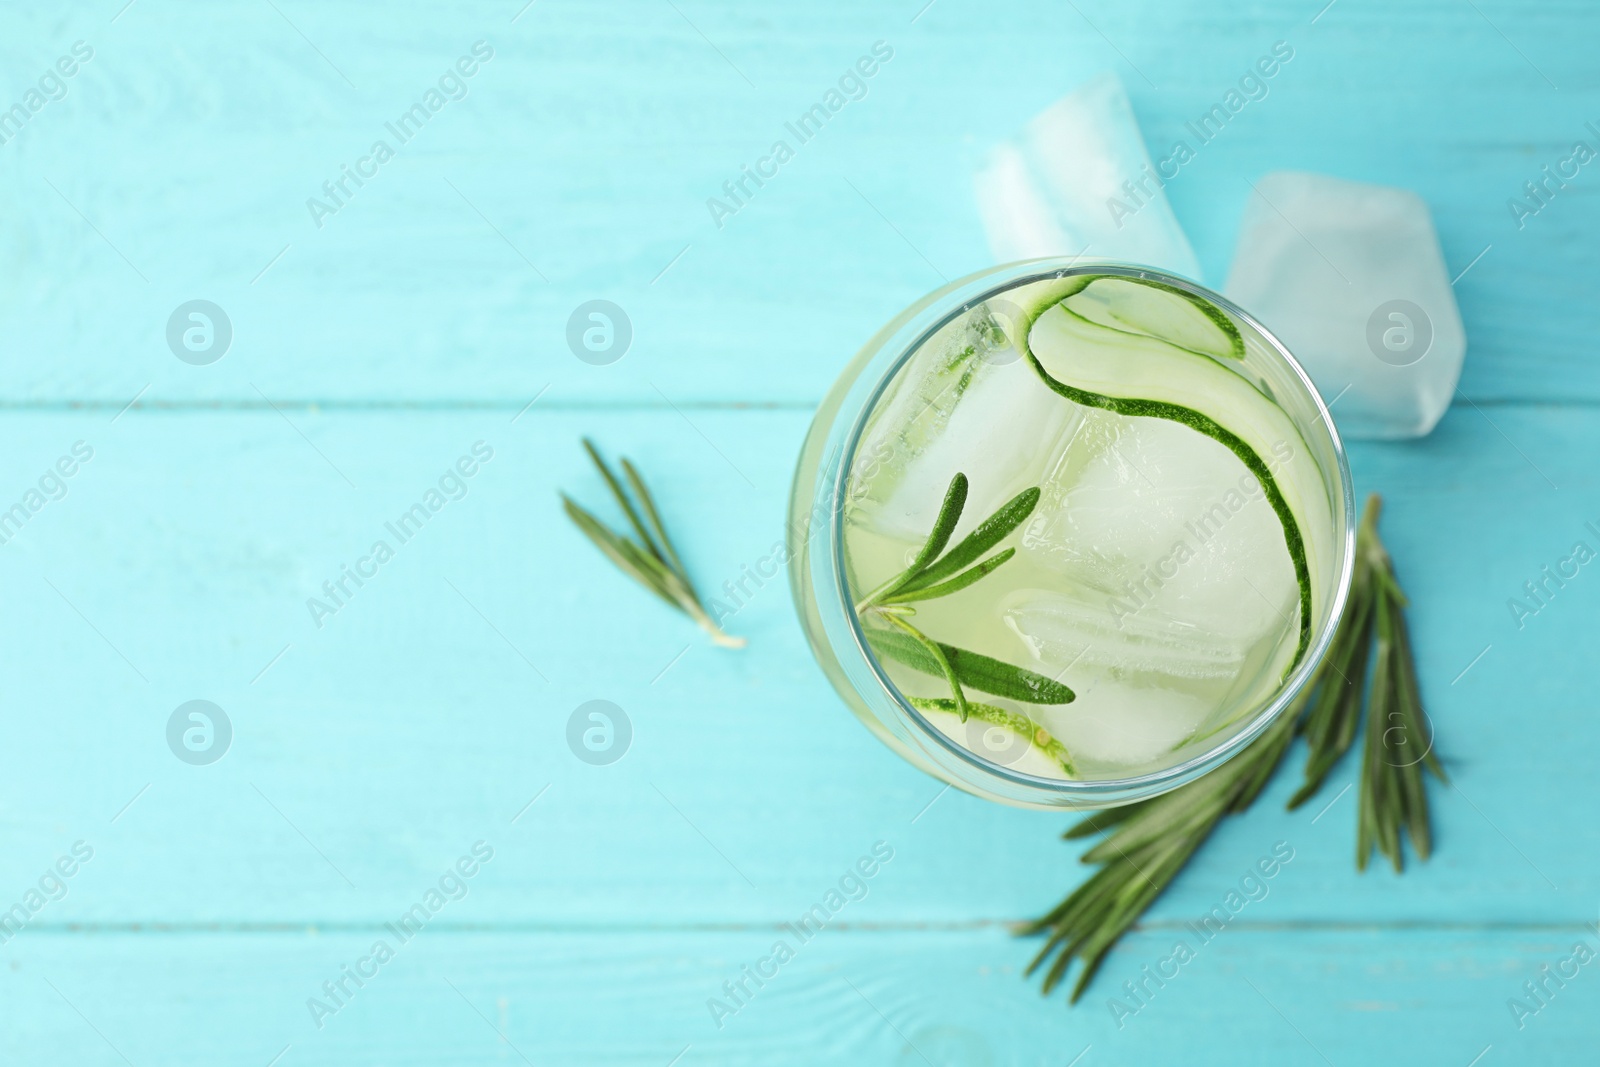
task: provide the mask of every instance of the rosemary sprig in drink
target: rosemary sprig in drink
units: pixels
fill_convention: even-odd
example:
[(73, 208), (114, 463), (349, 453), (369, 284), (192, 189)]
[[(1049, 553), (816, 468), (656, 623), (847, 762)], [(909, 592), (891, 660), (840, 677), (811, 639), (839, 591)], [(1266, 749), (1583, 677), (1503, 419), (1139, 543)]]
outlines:
[(1163, 796), (1091, 815), (1064, 833), (1071, 840), (1110, 830), (1081, 860), (1102, 867), (1051, 912), (1021, 929), (1021, 934), (1049, 934), (1027, 972), (1050, 960), (1042, 985), (1047, 994), (1061, 981), (1074, 959), (1084, 963), (1069, 999), (1077, 1001), (1112, 947), (1164, 890), (1224, 817), (1247, 809), (1270, 778), (1297, 731), (1310, 745), (1304, 783), (1287, 805), (1296, 809), (1317, 793), (1354, 740), (1365, 704), (1367, 732), (1360, 771), (1357, 864), (1363, 871), (1375, 846), (1401, 870), (1401, 835), (1410, 834), (1419, 859), (1426, 860), (1432, 848), (1422, 767), (1444, 780), (1422, 705), (1403, 609), (1407, 603), (1376, 529), (1382, 500), (1370, 496), (1357, 536), (1355, 567), (1349, 599), (1335, 638), (1313, 677), (1266, 732), (1232, 760), (1198, 780)]
[(587, 437), (581, 442), (623, 511), (637, 537), (633, 539), (609, 529), (592, 514), (562, 493), (563, 506), (569, 518), (613, 563), (673, 607), (692, 617), (710, 636), (714, 644), (736, 649), (747, 644), (744, 638), (727, 635), (706, 611), (661, 521), (657, 507), (636, 468), (624, 457), (620, 462), (624, 476), (638, 502), (637, 506)]
[(1023, 490), (946, 551), (966, 503), (969, 485), (965, 474), (954, 475), (928, 537), (908, 567), (859, 600), (854, 609), (863, 622), (876, 619), (884, 626), (863, 628), (869, 643), (878, 654), (927, 674), (943, 677), (952, 692), (953, 709), (964, 723), (972, 713), (963, 686), (1024, 703), (1065, 704), (1076, 698), (1070, 688), (1043, 675), (976, 653), (935, 641), (908, 620), (917, 612), (911, 604), (954, 594), (987, 576), (1014, 556), (1015, 548), (1007, 548), (984, 560), (979, 559), (1026, 520), (1041, 498), (1038, 486)]

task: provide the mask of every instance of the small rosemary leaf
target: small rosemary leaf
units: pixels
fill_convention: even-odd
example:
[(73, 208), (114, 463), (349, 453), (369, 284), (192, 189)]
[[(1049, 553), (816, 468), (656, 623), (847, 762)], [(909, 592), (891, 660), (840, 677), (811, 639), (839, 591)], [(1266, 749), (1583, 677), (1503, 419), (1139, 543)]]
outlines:
[(1106, 863), (1121, 857), (1127, 857), (1143, 849), (1159, 848), (1166, 842), (1201, 831), (1224, 814), (1226, 805), (1213, 798), (1198, 799), (1192, 795), (1184, 798), (1192, 803), (1187, 807), (1169, 806), (1140, 820), (1131, 820), (1085, 853), (1080, 860), (1086, 863)]
[(1215, 828), (1215, 821), (1203, 832), (1174, 845), (1160, 861), (1147, 870), (1130, 863), (1137, 881), (1130, 877), (1127, 881), (1128, 892), (1119, 910), (1110, 921), (1099, 924), (1076, 952), (1085, 964), (1068, 1001), (1075, 1004), (1097, 972), (1106, 954), (1170, 884), (1177, 873)]
[(1400, 653), (1399, 660), (1405, 679), (1404, 689), (1411, 712), (1420, 722), (1418, 736), (1425, 739), (1426, 752), (1423, 758), (1424, 764), (1440, 781), (1448, 783), (1448, 779), (1434, 750), (1434, 736), (1421, 702), (1420, 691), (1410, 639), (1408, 626), (1403, 613), (1397, 613), (1396, 642)]
[[(1315, 704), (1304, 729), (1310, 750), (1302, 784), (1286, 805), (1290, 811), (1302, 806), (1323, 787), (1329, 774), (1351, 747), (1361, 719), (1361, 706), (1374, 625), (1370, 554), (1358, 548), (1353, 590), (1340, 629), (1320, 671), (1320, 683)], [(1364, 526), (1359, 536), (1368, 537)]]
[(683, 606), (684, 602), (693, 600), (682, 581), (655, 557), (649, 554), (632, 541), (622, 540), (619, 547), (634, 564), (637, 569), (650, 576), (676, 605)]
[(887, 616), (891, 623), (905, 632), (936, 664), (939, 672), (950, 686), (958, 715), (963, 723), (967, 721), (969, 714), (969, 706), (949, 658), (941, 646), (927, 637), (897, 614)]
[[(666, 557), (665, 561), (684, 581), (688, 587), (687, 571), (677, 553), (663, 525), (653, 498), (640, 475), (628, 459), (624, 457), (619, 461), (625, 476)], [(698, 595), (690, 588), (691, 592), (698, 603)]]
[(645, 548), (658, 559), (663, 559), (662, 554), (634, 506), (615, 476), (603, 459), (594, 445), (588, 438), (582, 438), (582, 444), (610, 490), (622, 508)]
[(1026, 520), (1036, 506), (1040, 497), (1040, 489), (1036, 486), (1023, 491), (981, 523), (945, 555), (894, 592), (904, 592), (926, 587), (941, 582), (954, 575), (975, 561)]
[(959, 471), (953, 478), (948, 488), (933, 528), (921, 549), (905, 573), (906, 578), (914, 577), (943, 551), (956, 527), (967, 500), (969, 485), (967, 477)]
[(1380, 594), (1374, 668), (1369, 699), (1368, 724), (1368, 752), (1371, 762), (1364, 770), (1364, 777), (1370, 771), (1373, 818), (1378, 847), (1400, 871), (1403, 863), (1400, 836), (1405, 801), (1400, 774), (1388, 738), (1396, 727), (1397, 705), (1396, 649), (1394, 642), (1394, 617), (1399, 608), (1390, 595)]
[(1112, 827), (1130, 818), (1148, 805), (1151, 801), (1143, 801), (1138, 803), (1104, 810), (1092, 814), (1082, 819), (1062, 834), (1063, 839), (1071, 840), (1084, 838)]
[(1401, 794), (1404, 798), (1404, 825), (1419, 859), (1427, 860), (1431, 847), (1431, 835), (1423, 783), (1420, 768), (1420, 758), (1413, 757), (1409, 751), (1411, 746), (1407, 744), (1405, 762), (1397, 771), (1400, 780)]
[[(938, 647), (962, 684), (989, 694), (1031, 704), (1065, 704), (1075, 700), (1075, 695), (1070, 688), (1043, 675), (973, 652), (940, 643)], [(891, 630), (872, 628), (864, 631), (873, 650), (916, 670), (938, 677), (945, 673), (937, 660), (918, 640)]]
[(1070, 956), (1073, 946), (1081, 941), (1085, 928), (1108, 912), (1117, 898), (1122, 872), (1108, 867), (1098, 871), (1058, 905), (1048, 921), (1040, 923), (1034, 933), (1049, 931), (1049, 936), (1023, 973), (1031, 973), (1060, 946), (1065, 955)]
[(1127, 820), (1116, 828), (1113, 833), (1083, 855), (1082, 863), (1099, 863), (1123, 856), (1177, 833), (1187, 833), (1220, 814), (1223, 805), (1218, 801), (1218, 786), (1209, 782), (1207, 789), (1199, 790), (1187, 786), (1155, 799), (1136, 816)]
[(928, 587), (885, 597), (880, 602), (884, 604), (898, 604), (909, 603), (946, 596), (969, 586), (995, 570), (1015, 555), (1015, 548), (1008, 548), (947, 581)]
[(1132, 865), (1124, 861), (1115, 865), (1109, 865), (1096, 872), (1063, 901), (1056, 910), (1058, 917), (1051, 925), (1052, 933), (1024, 972), (1031, 973), (1059, 947), (1061, 955), (1044, 978), (1045, 993), (1057, 982), (1072, 959), (1075, 948), (1086, 939), (1087, 933), (1114, 905), (1127, 881)]
[(1233, 762), (1238, 764), (1238, 785), (1228, 802), (1229, 813), (1238, 813), (1245, 810), (1253, 803), (1281, 762), (1294, 736), (1296, 722), (1310, 698), (1311, 690), (1309, 686), (1300, 692), (1275, 722)]
[(607, 528), (595, 517), (573, 501), (563, 496), (564, 508), (569, 517), (588, 538), (618, 567), (675, 608), (682, 607), (668, 590), (658, 570), (652, 570), (643, 564), (643, 560), (653, 560), (636, 545), (624, 539)]

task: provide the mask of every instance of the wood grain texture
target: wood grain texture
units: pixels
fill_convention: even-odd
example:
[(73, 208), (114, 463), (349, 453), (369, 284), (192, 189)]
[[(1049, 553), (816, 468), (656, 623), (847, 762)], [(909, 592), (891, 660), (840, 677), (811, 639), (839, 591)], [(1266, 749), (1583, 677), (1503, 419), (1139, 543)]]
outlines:
[[(30, 1013), (8, 1024), (10, 1048), (27, 1062), (130, 1063), (158, 1067), (197, 1062), (280, 1063), (430, 1065), (610, 1063), (658, 1067), (671, 1061), (743, 1065), (845, 1063), (964, 1067), (1110, 1062), (1228, 1062), (1304, 1064), (1370, 1062), (1375, 1049), (1403, 1050), (1407, 1061), (1430, 1067), (1457, 1067), (1490, 1049), (1482, 1062), (1588, 1063), (1598, 991), (1590, 962), (1518, 1028), (1508, 1004), (1545, 964), (1567, 959), (1582, 932), (1559, 930), (1282, 930), (1242, 927), (1225, 930), (1205, 945), (1185, 930), (1148, 930), (1129, 937), (1107, 962), (1107, 984), (1145, 980), (1137, 1012), (1112, 1012), (1110, 987), (1071, 1010), (1022, 988), (1015, 965), (990, 962), (1011, 952), (1003, 932), (992, 930), (823, 930), (789, 959), (719, 1030), (706, 1003), (789, 933), (779, 928), (684, 934), (614, 932), (571, 935), (423, 930), (349, 998), (317, 1028), (306, 1003), (313, 996), (331, 1005), (321, 986), (364, 957), (387, 931), (297, 931), (271, 935), (44, 937), (19, 945), (0, 983), (8, 1004), (29, 1004)], [(1192, 959), (1159, 987), (1140, 970), (1157, 967), (1184, 936), (1195, 946)]]
[[(1600, 111), (1593, 65), (1594, 14), (1582, 5), (1416, 3), (1400, 18), (1382, 5), (1345, 0), (1312, 25), (1300, 4), (1193, 5), (1112, 6), (1092, 17), (1016, 4), (994, 14), (942, 1), (913, 24), (898, 7), (672, 7), (657, 0), (536, 3), (513, 25), (501, 0), (386, 14), (359, 3), (257, 5), (219, 17), (195, 2), (134, 5), (113, 24), (84, 9), (7, 13), (6, 69), (43, 70), (77, 38), (97, 53), (0, 154), (8, 264), (0, 318), (13, 357), (0, 370), (0, 394), (13, 403), (91, 399), (119, 407), (149, 383), (148, 402), (292, 397), (303, 400), (524, 400), (552, 381), (556, 398), (816, 403), (847, 354), (888, 317), (939, 282), (988, 264), (968, 179), (989, 146), (1095, 69), (1119, 68), (1152, 144), (1162, 151), (1279, 39), (1296, 55), (1168, 188), (1213, 283), (1221, 284), (1250, 181), (1271, 169), (1300, 168), (1416, 188), (1430, 203), (1453, 271), (1492, 247), (1459, 284), (1472, 353), (1462, 390), (1476, 400), (1546, 399), (1545, 383), (1561, 383), (1561, 400), (1600, 396), (1580, 303), (1596, 288), (1594, 175), (1584, 172), (1519, 230), (1505, 203), (1570, 148)], [(737, 214), (716, 226), (705, 205), (880, 38), (896, 57)], [(477, 39), (496, 56), (333, 216), (314, 223), (306, 201), (360, 156)], [(200, 296), (221, 304), (236, 324), (235, 348), (223, 362), (200, 371), (171, 360), (162, 333), (174, 306)], [(618, 301), (633, 319), (637, 340), (623, 363), (595, 369), (570, 358), (563, 336), (571, 309), (594, 296)]]
[[(1600, 834), (1591, 821), (1596, 579), (1587, 566), (1519, 627), (1506, 603), (1599, 527), (1600, 378), (1592, 353), (1596, 176), (1586, 170), (1518, 231), (1504, 204), (1600, 116), (1592, 55), (1600, 14), (1580, 3), (1231, 4), (820, 6), (472, 1), (396, 11), (355, 4), (116, 2), (0, 12), (0, 104), (8, 104), (80, 38), (96, 53), (0, 154), (0, 513), (81, 442), (94, 453), (0, 550), (7, 773), (0, 780), (0, 911), (17, 901), (79, 840), (95, 853), (0, 951), (0, 1062), (165, 1064), (630, 1063), (1069, 1064), (1136, 1062), (1442, 1063), (1583, 1062), (1599, 1034), (1588, 966), (1519, 1031), (1505, 1002), (1586, 934), (1600, 896)], [(620, 578), (558, 515), (557, 490), (604, 505), (578, 436), (640, 462), (701, 585), (713, 591), (770, 558), (809, 412), (853, 349), (904, 303), (987, 260), (967, 182), (989, 145), (1094, 69), (1120, 71), (1153, 146), (1171, 140), (1280, 38), (1297, 56), (1168, 189), (1212, 282), (1222, 279), (1250, 178), (1288, 166), (1413, 187), (1429, 201), (1454, 270), (1488, 250), (1457, 285), (1470, 343), (1462, 398), (1427, 440), (1352, 449), (1357, 490), (1386, 494), (1384, 532), (1409, 593), (1422, 682), (1455, 788), (1436, 791), (1437, 856), (1404, 874), (1353, 871), (1352, 764), (1307, 811), (1285, 813), (1301, 750), (1252, 812), (1226, 824), (1106, 966), (1105, 978), (1077, 1010), (1039, 997), (1018, 972), (1033, 950), (1006, 927), (1049, 906), (1083, 876), (1060, 816), (1014, 811), (941, 789), (878, 745), (840, 706), (808, 656), (781, 576), (758, 583), (729, 624), (751, 647), (727, 654)], [(719, 230), (704, 203), (879, 38), (896, 50), (869, 88)], [(495, 856), (379, 977), (318, 1031), (304, 1004), (480, 840)], [(1119, 1030), (1106, 1003), (1280, 841), (1295, 857), (1224, 934)], [(895, 854), (839, 918), (719, 1031), (705, 1004), (881, 840)], [(495, 58), (319, 230), (304, 203), (480, 38)], [(200, 296), (225, 307), (236, 333), (226, 358), (202, 368), (175, 360), (163, 335), (174, 306)], [(162, 733), (174, 707), (194, 698), (222, 705), (236, 732), (225, 759), (200, 768), (175, 760)], [(620, 363), (590, 367), (566, 348), (567, 316), (592, 297), (621, 303), (636, 334)], [(592, 698), (624, 707), (635, 735), (619, 763), (589, 767), (567, 749), (567, 718)], [(494, 453), (405, 544), (386, 530), (479, 443)], [(319, 628), (305, 603), (386, 537), (397, 551)]]

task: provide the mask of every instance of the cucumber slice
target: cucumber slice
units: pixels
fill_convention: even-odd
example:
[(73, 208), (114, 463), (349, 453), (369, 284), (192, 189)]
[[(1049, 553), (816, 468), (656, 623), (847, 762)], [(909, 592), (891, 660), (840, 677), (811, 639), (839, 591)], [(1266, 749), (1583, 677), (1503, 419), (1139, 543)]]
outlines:
[(1040, 777), (1075, 777), (1077, 773), (1070, 754), (1064, 745), (1043, 726), (1027, 716), (984, 703), (968, 701), (968, 722), (961, 724), (955, 700), (908, 697), (910, 703), (923, 713), (934, 713), (930, 720), (942, 732), (975, 753), (1014, 770)]
[[(1049, 388), (1074, 402), (1131, 417), (1154, 417), (1179, 422), (1227, 446), (1256, 477), (1281, 524), (1299, 590), (1298, 640), (1281, 673), (1285, 677), (1303, 658), (1309, 646), (1312, 622), (1322, 605), (1310, 574), (1324, 574), (1333, 556), (1331, 509), (1318, 467), (1293, 421), (1251, 383), (1215, 358), (1147, 336), (1099, 324), (1075, 312), (1071, 298), (1105, 277), (1090, 275), (1046, 280), (1015, 289), (1010, 296), (1023, 310), (1014, 327), (1013, 341)], [(1270, 455), (1281, 463), (1276, 475), (1263, 458)]]
[(1245, 354), (1243, 338), (1236, 324), (1219, 308), (1194, 295), (1152, 279), (1118, 276), (1098, 277), (1068, 305), (1081, 316), (1104, 327), (1159, 339), (1191, 352), (1221, 359), (1243, 360)]

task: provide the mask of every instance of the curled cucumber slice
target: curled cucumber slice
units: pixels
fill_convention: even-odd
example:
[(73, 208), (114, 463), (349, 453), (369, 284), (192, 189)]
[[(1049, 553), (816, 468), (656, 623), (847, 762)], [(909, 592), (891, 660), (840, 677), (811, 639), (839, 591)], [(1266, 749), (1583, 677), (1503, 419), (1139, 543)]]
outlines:
[[(1303, 659), (1309, 646), (1312, 622), (1323, 605), (1311, 574), (1325, 574), (1334, 555), (1331, 509), (1320, 470), (1296, 425), (1283, 410), (1231, 366), (1237, 327), (1205, 326), (1227, 316), (1213, 305), (1193, 313), (1178, 307), (1199, 308), (1199, 298), (1166, 287), (1109, 276), (1079, 275), (1033, 283), (1006, 294), (1020, 310), (1011, 324), (1012, 341), (1050, 390), (1075, 402), (1131, 417), (1153, 417), (1179, 422), (1229, 448), (1259, 482), (1280, 524), (1299, 590), (1298, 641), (1283, 667), (1285, 675)], [(1165, 339), (1158, 334), (1179, 336), (1184, 343)], [(1142, 287), (1155, 296), (1135, 295)]]
[(1221, 309), (1199, 297), (1156, 280), (1118, 276), (1105, 276), (1097, 279), (1072, 302), (1073, 310), (1081, 316), (1106, 328), (1154, 338), (1194, 353), (1222, 359), (1241, 360), (1245, 357), (1244, 341), (1238, 327)]

